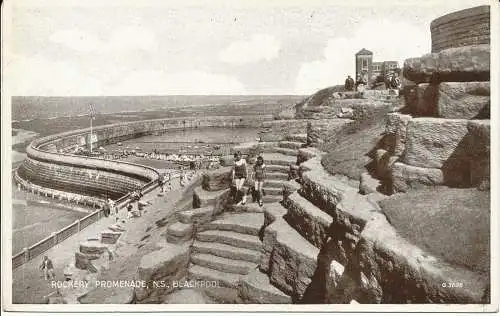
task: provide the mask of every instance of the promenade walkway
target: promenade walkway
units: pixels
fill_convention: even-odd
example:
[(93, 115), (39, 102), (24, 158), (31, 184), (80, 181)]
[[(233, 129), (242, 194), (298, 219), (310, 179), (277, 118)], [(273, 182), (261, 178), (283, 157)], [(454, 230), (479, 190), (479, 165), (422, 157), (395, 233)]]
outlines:
[[(12, 278), (12, 304), (45, 304), (45, 296), (57, 290), (51, 286), (51, 282), (44, 279), (43, 274), (38, 268), (45, 254), (53, 261), (57, 280), (63, 281), (64, 277), (64, 270), (70, 263), (74, 262), (75, 252), (78, 248), (79, 243), (88, 239), (99, 237), (100, 233), (104, 230), (111, 224), (116, 222), (116, 216), (112, 216), (102, 219), (74, 235), (13, 271)], [(144, 227), (148, 228), (155, 225), (155, 220), (164, 217), (173, 211), (173, 206), (181, 199), (186, 189), (181, 187), (178, 181), (172, 182), (172, 190), (167, 193), (162, 197), (158, 196), (159, 189), (156, 189), (144, 196), (143, 200), (151, 202), (153, 204), (147, 207), (146, 206), (144, 216), (131, 219), (126, 224), (127, 230), (121, 239), (127, 244), (133, 244), (137, 238), (141, 238), (144, 234)], [(126, 257), (127, 253), (127, 249), (132, 250), (130, 247), (124, 247), (120, 252), (122, 257)], [(126, 210), (122, 209), (119, 213), (119, 218), (126, 218)]]

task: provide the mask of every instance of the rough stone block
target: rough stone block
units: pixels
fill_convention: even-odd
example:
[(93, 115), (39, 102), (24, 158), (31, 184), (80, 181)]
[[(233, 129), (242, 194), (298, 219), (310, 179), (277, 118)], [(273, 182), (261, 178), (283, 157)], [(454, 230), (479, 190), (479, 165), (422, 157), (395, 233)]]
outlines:
[(295, 299), (300, 300), (310, 283), (317, 266), (317, 257), (320, 251), (305, 239), (282, 219), (278, 219), (265, 229), (263, 238), (264, 248), (264, 252), (263, 257), (269, 258), (268, 265), (261, 265), (270, 277), (271, 283), (286, 294)]
[(223, 167), (218, 169), (205, 172), (202, 176), (202, 188), (207, 191), (217, 191), (229, 188), (231, 184), (231, 175), (232, 167)]
[(212, 220), (213, 213), (213, 209), (212, 205), (207, 207), (201, 208), (196, 208), (183, 211), (179, 213), (178, 212), (178, 217), (181, 223), (193, 223), (202, 224), (208, 222)]
[(80, 242), (79, 247), (81, 253), (86, 254), (95, 254), (99, 255), (108, 251), (108, 245), (102, 243), (98, 240), (85, 240), (87, 241)]
[(207, 191), (200, 187), (195, 187), (193, 195), (193, 208), (200, 208), (205, 207), (211, 205), (216, 205), (219, 201), (223, 200), (227, 197), (229, 193), (229, 189), (225, 189), (216, 191)]
[(467, 133), (467, 120), (431, 118), (414, 118), (408, 122), (407, 130), (406, 151), (402, 161), (409, 165), (427, 168), (440, 168), (452, 170), (459, 170), (464, 168), (460, 165), (466, 154), (466, 150), (463, 140)]
[(368, 173), (366, 172), (360, 175), (360, 181), (359, 190), (360, 194), (366, 195), (372, 193), (378, 192), (377, 189), (380, 185), (380, 180), (374, 178)]
[(324, 154), (324, 152), (323, 152), (318, 149), (314, 147), (308, 147), (306, 148), (301, 148), (298, 150), (297, 157), (297, 163), (300, 164), (314, 157), (320, 156)]
[(87, 270), (93, 273), (99, 271), (97, 271), (92, 263), (93, 260), (95, 260), (99, 259), (101, 255), (99, 254), (85, 254), (80, 252), (76, 252), (75, 255), (75, 267), (79, 269), (86, 270)]
[[(361, 238), (353, 254), (346, 270), (351, 269), (359, 273), (361, 289), (363, 294), (360, 298), (360, 303), (387, 303), (392, 302), (417, 303), (443, 303), (454, 304), (481, 303), (484, 291), (490, 280), (486, 277), (475, 273), (469, 270), (451, 265), (412, 244), (400, 236), (383, 215), (381, 215), (369, 222), (361, 234)], [(458, 280), (470, 286), (456, 287), (442, 287), (443, 283), (450, 282), (450, 280)]]
[(468, 142), (469, 142), (471, 164), (470, 165), (470, 177), (471, 185), (480, 187), (481, 189), (486, 190), (490, 188), (490, 142), (491, 144), (490, 135), (490, 120), (473, 120), (469, 122), (467, 127), (469, 132)]
[(428, 186), (443, 185), (445, 182), (445, 178), (441, 169), (433, 168), (427, 168), (411, 166), (397, 161), (391, 168), (392, 186), (393, 192), (405, 192), (413, 188), (420, 188), (424, 186)]
[(121, 235), (121, 232), (114, 232), (110, 230), (105, 231), (101, 232), (101, 242), (104, 244), (114, 244), (117, 242)]
[(323, 143), (335, 138), (340, 133), (350, 126), (353, 120), (345, 119), (330, 119), (326, 120), (315, 120), (311, 121), (307, 126), (307, 146), (316, 146)]
[(332, 217), (295, 192), (293, 193), (284, 200), (284, 206), (289, 210), (285, 217), (288, 223), (312, 244), (318, 248), (322, 247), (326, 241), (328, 230), (333, 221)]
[(259, 271), (254, 271), (243, 278), (239, 286), (239, 295), (242, 299), (242, 302), (248, 304), (292, 304), (292, 298), (270, 284), (268, 276)]
[(436, 103), (438, 117), (454, 119), (488, 119), (490, 116), (490, 82), (448, 82), (439, 84), (439, 86)]
[(421, 57), (407, 59), (404, 63), (404, 74), (406, 78), (416, 83), (431, 82), (459, 82), (490, 81), (490, 45), (475, 45), (456, 48), (451, 48), (443, 50), (438, 53), (427, 54)]
[(189, 262), (190, 244), (186, 243), (181, 245), (174, 245), (170, 244), (164, 248), (150, 253), (143, 257), (138, 268), (138, 279), (147, 282), (150, 286), (145, 288), (139, 287), (135, 288), (135, 293), (137, 301), (144, 301), (146, 298), (159, 296), (167, 294), (173, 291), (173, 287), (157, 288), (151, 286), (152, 281), (165, 281), (165, 283), (171, 285), (173, 281), (178, 281), (187, 275), (188, 264)]

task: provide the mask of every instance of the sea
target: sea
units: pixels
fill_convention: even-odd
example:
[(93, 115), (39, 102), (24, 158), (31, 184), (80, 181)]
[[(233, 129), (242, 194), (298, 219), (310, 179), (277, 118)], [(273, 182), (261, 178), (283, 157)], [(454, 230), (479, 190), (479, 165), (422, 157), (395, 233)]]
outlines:
[(88, 126), (91, 104), (95, 114), (94, 125), (101, 125), (119, 122), (168, 117), (184, 117), (210, 115), (253, 115), (278, 113), (282, 110), (293, 106), (304, 98), (304, 96), (285, 95), (228, 95), (187, 96), (174, 95), (170, 96), (109, 96), (87, 97), (56, 97), (22, 96), (12, 97), (12, 128), (28, 130), (38, 133), (42, 136)]

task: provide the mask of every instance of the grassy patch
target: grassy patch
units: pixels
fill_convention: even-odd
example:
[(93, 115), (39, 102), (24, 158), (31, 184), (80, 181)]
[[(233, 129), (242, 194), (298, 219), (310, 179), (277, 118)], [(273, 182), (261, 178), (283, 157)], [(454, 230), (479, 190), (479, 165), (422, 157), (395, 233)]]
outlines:
[(396, 195), (380, 202), (380, 206), (390, 222), (404, 238), (450, 263), (464, 267), (480, 273), (488, 273), (490, 268), (490, 192), (479, 191), (475, 189), (455, 189), (444, 187), (432, 187)]
[(355, 110), (355, 117), (356, 121), (348, 128), (328, 142), (323, 144), (320, 149), (328, 153), (322, 158), (322, 164), (326, 170), (332, 174), (341, 174), (353, 179), (358, 180), (361, 174), (366, 171), (366, 165), (369, 160), (367, 157), (381, 140), (385, 129), (385, 115), (394, 107), (393, 103), (383, 105), (377, 107), (375, 106), (371, 107), (364, 105), (363, 108)]

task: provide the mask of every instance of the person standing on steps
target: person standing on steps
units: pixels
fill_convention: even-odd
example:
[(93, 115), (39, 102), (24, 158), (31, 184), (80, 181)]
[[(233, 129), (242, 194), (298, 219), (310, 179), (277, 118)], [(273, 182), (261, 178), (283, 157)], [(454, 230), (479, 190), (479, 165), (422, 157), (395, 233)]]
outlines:
[(259, 206), (263, 206), (263, 187), (266, 177), (266, 167), (264, 163), (264, 160), (262, 156), (258, 156), (256, 163), (254, 166), (254, 175), (255, 181), (254, 188), (257, 196), (257, 200), (259, 204)]
[(235, 184), (236, 190), (235, 194), (236, 196), (237, 205), (245, 205), (246, 201), (246, 195), (243, 189), (244, 184), (248, 175), (247, 165), (246, 160), (242, 158), (242, 153), (239, 151), (234, 154), (235, 159), (232, 174), (232, 182)]

